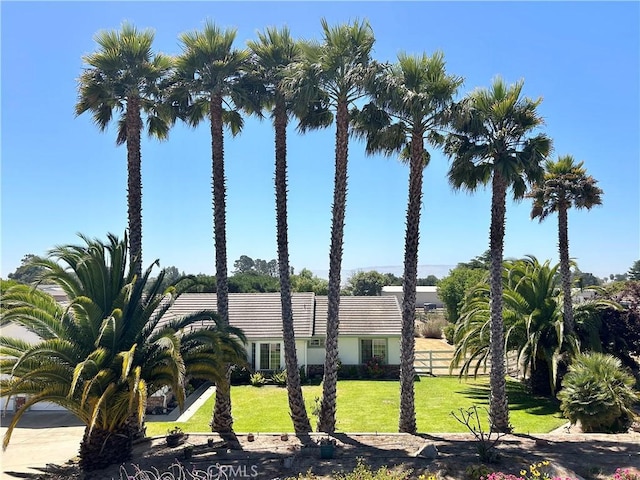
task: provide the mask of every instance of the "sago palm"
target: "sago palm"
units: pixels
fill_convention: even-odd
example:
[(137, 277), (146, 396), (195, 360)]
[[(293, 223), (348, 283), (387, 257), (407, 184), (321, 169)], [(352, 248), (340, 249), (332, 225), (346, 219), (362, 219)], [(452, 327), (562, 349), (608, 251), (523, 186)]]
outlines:
[(320, 431), (331, 433), (335, 431), (338, 353), (339, 312), (345, 212), (346, 208), (348, 147), (350, 124), (349, 107), (365, 95), (364, 79), (370, 69), (372, 48), (375, 40), (369, 23), (364, 20), (332, 27), (322, 18), (323, 39), (319, 44), (309, 43), (303, 45), (304, 58), (294, 68), (287, 87), (299, 98), (300, 109), (295, 113), (304, 119), (300, 125), (301, 130), (325, 126), (335, 116), (336, 132), (334, 189), (332, 211), (331, 243), (329, 257), (329, 273), (326, 354), (324, 366), (323, 391), (318, 426)]
[(170, 113), (162, 99), (162, 83), (172, 68), (171, 57), (161, 54), (154, 54), (152, 50), (154, 35), (152, 30), (139, 31), (132, 25), (124, 23), (119, 31), (99, 31), (94, 38), (99, 48), (96, 52), (84, 56), (83, 60), (87, 66), (78, 79), (78, 99), (75, 109), (76, 115), (91, 112), (95, 123), (101, 131), (105, 131), (113, 118), (114, 110), (119, 113), (116, 144), (127, 144), (127, 198), (131, 264), (142, 265), (134, 261), (134, 257), (142, 258), (142, 191), (141, 168), (141, 133), (143, 128), (142, 113), (146, 116), (147, 130), (149, 135), (162, 139), (167, 137), (172, 122)]
[(558, 212), (558, 244), (560, 263), (560, 270), (564, 295), (564, 324), (567, 331), (571, 332), (575, 330), (572, 302), (568, 230), (568, 209), (572, 207), (589, 209), (602, 203), (602, 190), (596, 186), (597, 181), (587, 174), (582, 162), (576, 163), (572, 156), (568, 155), (557, 158), (556, 162), (548, 159), (545, 163), (545, 172), (543, 181), (534, 186), (528, 196), (533, 199), (531, 217), (542, 221), (554, 212)]
[(400, 53), (397, 64), (383, 69), (369, 80), (368, 91), (374, 101), (363, 108), (356, 125), (356, 132), (367, 140), (366, 149), (368, 154), (379, 153), (389, 155), (400, 153), (401, 158), (410, 164), (409, 186), (406, 222), (403, 286), (400, 385), (400, 409), (399, 432), (416, 433), (414, 390), (414, 352), (415, 308), (420, 220), (420, 211), (422, 200), (423, 171), (429, 160), (429, 154), (424, 145), (425, 140), (433, 137), (446, 123), (444, 114), (452, 102), (452, 98), (462, 82), (461, 78), (446, 74), (443, 54), (438, 52), (431, 56), (412, 56)]
[(534, 100), (522, 96), (523, 81), (509, 86), (497, 77), (489, 89), (483, 88), (471, 92), (456, 108), (452, 120), (452, 132), (447, 139), (445, 151), (453, 160), (448, 174), (451, 185), (456, 189), (476, 190), (478, 186), (491, 183), (490, 267), (491, 323), (490, 417), (493, 428), (498, 431), (509, 431), (509, 414), (506, 388), (502, 307), (502, 267), (506, 209), (506, 196), (508, 189), (512, 190), (514, 199), (521, 199), (527, 191), (527, 184), (539, 181), (543, 174), (542, 163), (551, 150), (551, 140), (543, 134), (532, 135), (544, 122), (536, 110), (542, 99)]
[[(162, 291), (163, 271), (153, 280), (149, 278), (155, 263), (138, 278), (135, 265), (127, 264), (127, 242), (110, 235), (107, 243), (83, 238), (85, 245), (59, 247), (51, 251), (49, 258), (37, 258), (33, 262), (44, 269), (43, 278), (61, 287), (68, 298), (68, 306), (59, 304), (47, 294), (24, 284), (10, 288), (1, 296), (2, 324), (13, 322), (38, 336), (39, 340), (33, 343), (14, 338), (0, 337), (1, 370), (8, 375), (0, 381), (3, 396), (28, 395), (27, 401), (16, 413), (5, 434), (3, 446), (7, 446), (14, 428), (26, 410), (39, 402), (52, 402), (68, 409), (87, 426), (80, 446), (81, 466), (86, 470), (94, 470), (129, 459), (132, 451), (132, 420), (139, 425), (143, 422), (147, 396), (165, 386), (170, 387), (182, 408), (185, 398), (185, 385), (189, 378), (216, 380), (223, 375), (225, 362), (245, 363), (242, 331), (222, 326), (215, 312), (200, 312), (183, 317), (160, 321), (181, 291), (173, 285)], [(205, 321), (212, 321), (207, 328), (200, 326)]]
[[(255, 86), (247, 82), (249, 66), (250, 52), (245, 49), (237, 49), (232, 46), (236, 36), (236, 29), (221, 29), (211, 22), (207, 22), (203, 30), (183, 33), (180, 38), (183, 53), (176, 58), (176, 69), (171, 88), (171, 99), (179, 114), (190, 126), (196, 126), (206, 118), (209, 122), (212, 148), (212, 179), (217, 308), (223, 324), (229, 325), (226, 229), (226, 192), (224, 158), (224, 137), (223, 128), (226, 123), (233, 135), (239, 134), (244, 124), (239, 110), (244, 107), (251, 109), (249, 99)], [(213, 430), (223, 433), (232, 432), (233, 422), (231, 414), (230, 383), (223, 379), (217, 384), (215, 405), (211, 425)]]
[(307, 433), (311, 431), (311, 425), (306, 410), (303, 397), (296, 350), (291, 293), (288, 240), (287, 199), (287, 127), (292, 106), (296, 99), (284, 88), (288, 68), (300, 60), (301, 52), (299, 44), (291, 38), (289, 30), (285, 28), (281, 29), (267, 28), (264, 33), (258, 33), (258, 41), (251, 41), (247, 43), (253, 54), (253, 62), (256, 74), (266, 87), (262, 99), (264, 107), (270, 110), (275, 132), (275, 179), (278, 267), (280, 287), (285, 363), (287, 374), (287, 385), (290, 414), (296, 433)]

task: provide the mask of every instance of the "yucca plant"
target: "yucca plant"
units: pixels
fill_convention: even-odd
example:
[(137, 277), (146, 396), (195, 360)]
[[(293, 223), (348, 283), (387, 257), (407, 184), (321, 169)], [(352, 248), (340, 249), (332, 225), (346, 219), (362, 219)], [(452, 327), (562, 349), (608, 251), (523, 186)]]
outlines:
[(0, 325), (14, 323), (37, 335), (38, 340), (31, 342), (16, 338), (0, 337), (0, 369), (5, 376), (0, 381), (1, 396), (27, 395), (28, 399), (9, 423), (2, 447), (8, 446), (14, 428), (26, 410), (38, 402), (53, 402), (73, 412), (86, 426), (80, 449), (81, 467), (85, 470), (94, 470), (129, 459), (132, 449), (132, 435), (143, 422), (147, 396), (164, 386), (170, 386), (182, 407), (185, 397), (185, 385), (190, 377), (216, 381), (222, 377), (226, 362), (244, 363), (244, 335), (240, 330), (221, 325), (216, 312), (205, 311), (182, 317), (162, 318), (181, 292), (174, 284), (163, 290), (164, 270), (154, 279), (149, 278), (156, 261), (139, 277), (139, 265), (128, 265), (128, 242), (109, 234), (107, 243), (82, 237), (86, 245), (57, 247), (50, 252), (49, 258), (36, 258), (33, 263), (43, 268), (43, 279), (60, 286), (68, 297), (68, 305), (60, 305), (49, 295), (28, 285), (13, 286), (1, 294)]
[(557, 396), (561, 402), (561, 409), (566, 418), (573, 424), (580, 422), (583, 431), (590, 433), (594, 432), (615, 433), (626, 432), (634, 419), (633, 406), (639, 399), (638, 393), (633, 390), (634, 378), (622, 369), (620, 360), (610, 355), (598, 353), (576, 355), (562, 383), (562, 389)]

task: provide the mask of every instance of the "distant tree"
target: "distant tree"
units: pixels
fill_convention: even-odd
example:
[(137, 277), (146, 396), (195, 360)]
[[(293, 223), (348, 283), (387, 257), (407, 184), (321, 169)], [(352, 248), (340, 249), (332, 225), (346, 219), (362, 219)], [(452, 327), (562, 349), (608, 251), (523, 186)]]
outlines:
[(291, 275), (291, 284), (292, 292), (313, 292), (318, 295), (327, 295), (328, 291), (328, 281), (314, 275), (309, 269), (303, 268), (299, 274)]
[(458, 320), (462, 301), (472, 288), (485, 279), (488, 271), (483, 269), (466, 267), (460, 264), (448, 273), (450, 274), (439, 281), (437, 291), (438, 296), (443, 302), (445, 306), (449, 322), (454, 323)]
[(359, 271), (352, 275), (347, 281), (347, 286), (344, 292), (348, 295), (359, 296), (377, 296), (381, 295), (382, 288), (385, 284), (385, 276), (374, 270), (371, 271)]
[(233, 274), (239, 274), (246, 273), (254, 271), (255, 265), (254, 260), (246, 255), (241, 255), (239, 259), (238, 259), (233, 263), (234, 269)]
[(229, 293), (256, 293), (279, 292), (280, 286), (277, 278), (269, 275), (263, 275), (256, 272), (250, 272), (233, 275), (228, 280)]
[(17, 282), (27, 284), (32, 284), (38, 280), (45, 269), (31, 261), (37, 257), (32, 254), (26, 254), (21, 261), (21, 265), (17, 268), (15, 272), (8, 274), (8, 278)]
[(417, 285), (420, 286), (435, 286), (437, 285), (439, 280), (438, 279), (435, 275), (428, 275), (427, 277), (423, 278), (417, 278)]
[(260, 259), (255, 259), (254, 266), (255, 272), (261, 275), (267, 275), (273, 277), (278, 277), (278, 262), (274, 259), (268, 261)]
[(610, 274), (609, 276), (609, 280), (613, 282), (623, 282), (629, 280), (631, 280), (628, 273), (623, 273), (625, 274)]
[(577, 265), (571, 275), (571, 284), (581, 289), (581, 290), (588, 287), (593, 286), (600, 286), (602, 283), (601, 279), (600, 279), (591, 273), (585, 272), (580, 271)]
[(459, 264), (456, 266), (463, 267), (473, 269), (478, 269), (489, 270), (490, 262), (490, 254), (491, 254), (490, 250), (486, 250), (482, 255), (474, 257), (473, 259), (468, 262), (457, 263)]
[(383, 274), (385, 283), (383, 284), (386, 286), (401, 286), (403, 281), (403, 277), (399, 277), (392, 273), (385, 273)]
[(629, 280), (638, 281), (640, 280), (640, 260), (636, 260), (631, 267), (628, 272), (628, 278)]

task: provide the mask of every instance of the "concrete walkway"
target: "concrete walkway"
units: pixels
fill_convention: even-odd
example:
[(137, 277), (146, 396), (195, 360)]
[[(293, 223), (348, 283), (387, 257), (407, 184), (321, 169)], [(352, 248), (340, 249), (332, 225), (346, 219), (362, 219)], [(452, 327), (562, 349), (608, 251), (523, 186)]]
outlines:
[[(80, 443), (83, 436), (85, 427), (75, 416), (67, 411), (36, 411), (32, 410), (25, 413), (14, 430), (8, 448), (0, 455), (0, 479), (5, 480), (21, 478), (24, 473), (38, 473), (43, 471), (47, 464), (62, 465), (78, 455)], [(185, 404), (185, 409), (183, 413), (176, 409), (166, 415), (148, 415), (145, 420), (150, 421), (184, 422), (188, 420), (215, 391), (215, 386), (203, 386), (190, 395)], [(1, 417), (0, 436), (4, 437), (8, 425), (11, 421), (13, 413), (9, 411)]]

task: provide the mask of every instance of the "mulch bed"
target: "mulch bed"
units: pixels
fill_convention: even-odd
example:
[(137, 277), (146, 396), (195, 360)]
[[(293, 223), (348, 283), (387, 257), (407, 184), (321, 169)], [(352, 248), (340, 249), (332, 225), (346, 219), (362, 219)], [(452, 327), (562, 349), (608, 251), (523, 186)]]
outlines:
[[(401, 466), (412, 471), (411, 478), (417, 478), (421, 474), (436, 474), (441, 480), (466, 479), (465, 471), (480, 464), (476, 451), (477, 442), (471, 434), (427, 434), (419, 435), (397, 434), (350, 434), (334, 434), (336, 445), (334, 459), (321, 459), (317, 440), (323, 436), (315, 434), (302, 438), (289, 434), (286, 439), (279, 434), (256, 434), (253, 441), (248, 441), (247, 435), (237, 435), (237, 441), (226, 441), (215, 434), (190, 434), (183, 444), (173, 448), (167, 447), (164, 437), (150, 439), (135, 446), (133, 458), (126, 464), (87, 474), (81, 473), (75, 463), (59, 466), (49, 466), (49, 471), (38, 475), (21, 474), (20, 478), (105, 480), (109, 479), (188, 480), (192, 478), (229, 480), (247, 478), (270, 479), (283, 479), (311, 472), (319, 479), (329, 479), (334, 472), (352, 470), (360, 457), (373, 468)], [(503, 436), (498, 447), (502, 461), (488, 468), (515, 474), (532, 463), (548, 460), (553, 476), (590, 479), (610, 478), (617, 468), (628, 468), (640, 475), (640, 432), (618, 435), (563, 433)], [(435, 459), (416, 458), (415, 453), (427, 444), (433, 444), (439, 453)], [(185, 447), (190, 447), (192, 456), (185, 459)]]

